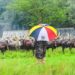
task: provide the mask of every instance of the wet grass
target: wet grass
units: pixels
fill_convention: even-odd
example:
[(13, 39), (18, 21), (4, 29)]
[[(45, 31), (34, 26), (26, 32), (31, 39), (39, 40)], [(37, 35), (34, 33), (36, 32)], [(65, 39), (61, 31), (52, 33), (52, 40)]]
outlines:
[(47, 49), (46, 56), (45, 61), (47, 61), (43, 64), (41, 63), (37, 63), (37, 61), (35, 57), (33, 55), (31, 51), (27, 52), (28, 51), (18, 51), (20, 50), (14, 51), (6, 51), (4, 55), (1, 53), (0, 54), (0, 75), (75, 75), (75, 50), (73, 47), (72, 52), (71, 54), (68, 48), (65, 50), (65, 54), (62, 53), (61, 48), (57, 48), (53, 53), (50, 48), (48, 51)]

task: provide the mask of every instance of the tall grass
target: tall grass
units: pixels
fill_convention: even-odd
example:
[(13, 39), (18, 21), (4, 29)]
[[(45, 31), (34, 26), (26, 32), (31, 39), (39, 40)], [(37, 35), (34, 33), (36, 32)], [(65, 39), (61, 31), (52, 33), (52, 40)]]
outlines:
[(61, 48), (56, 48), (58, 49), (53, 52), (52, 53), (51, 49), (47, 50), (46, 55), (45, 61), (47, 61), (43, 64), (41, 63), (37, 63), (37, 61), (35, 57), (34, 55), (33, 57), (32, 51), (26, 52), (28, 51), (18, 51), (20, 50), (14, 51), (6, 51), (4, 55), (0, 52), (0, 75), (75, 75), (75, 49), (72, 49), (72, 53), (71, 54), (68, 48), (65, 50), (65, 54), (62, 53)]

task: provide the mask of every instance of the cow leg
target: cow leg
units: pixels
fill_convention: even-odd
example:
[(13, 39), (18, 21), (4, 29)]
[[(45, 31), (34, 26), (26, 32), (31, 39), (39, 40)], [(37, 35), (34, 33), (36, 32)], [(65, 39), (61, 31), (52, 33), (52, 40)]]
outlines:
[(20, 48), (17, 46), (15, 46), (15, 49), (18, 50)]
[(1, 52), (4, 56), (5, 48), (2, 48), (1, 51)]
[(52, 46), (52, 51), (53, 53), (54, 49)]
[(32, 49), (33, 57), (35, 54), (35, 49)]
[(72, 47), (70, 45), (69, 49), (72, 54)]
[(62, 51), (64, 55), (64, 53), (65, 47), (62, 47)]
[(7, 44), (7, 50), (9, 50), (9, 46)]
[(53, 46), (52, 48), (52, 52), (53, 52), (55, 48)]

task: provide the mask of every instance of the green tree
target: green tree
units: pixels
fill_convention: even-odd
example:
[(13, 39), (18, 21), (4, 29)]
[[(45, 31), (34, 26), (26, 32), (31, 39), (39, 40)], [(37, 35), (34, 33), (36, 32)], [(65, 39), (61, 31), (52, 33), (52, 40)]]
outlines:
[(72, 24), (70, 25), (75, 27), (75, 0), (68, 0), (69, 6), (69, 14), (68, 16), (69, 22)]
[(60, 26), (61, 26), (61, 23), (62, 25), (67, 18), (66, 14), (68, 11), (67, 0), (16, 0), (11, 3), (13, 4), (10, 4), (6, 7), (10, 10), (16, 11), (16, 13), (23, 12), (24, 12), (25, 15), (23, 20), (18, 23), (23, 24), (30, 26), (29, 27), (35, 26), (33, 25), (37, 24), (42, 23), (47, 23), (57, 27)]

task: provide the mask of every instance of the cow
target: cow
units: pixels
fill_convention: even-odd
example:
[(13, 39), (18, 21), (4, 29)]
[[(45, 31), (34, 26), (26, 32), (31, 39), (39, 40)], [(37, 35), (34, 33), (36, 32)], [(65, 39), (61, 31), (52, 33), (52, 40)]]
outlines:
[(7, 42), (5, 41), (1, 41), (0, 39), (0, 50), (4, 55), (4, 53), (7, 49)]

